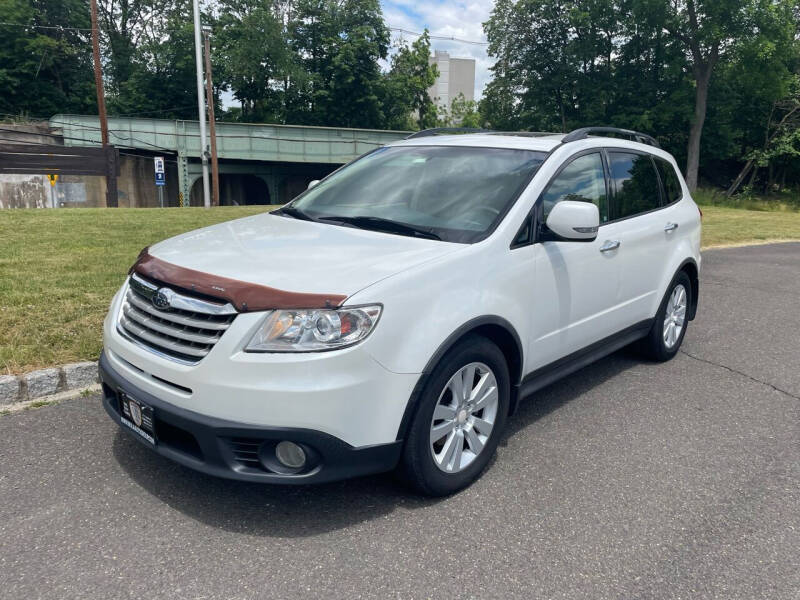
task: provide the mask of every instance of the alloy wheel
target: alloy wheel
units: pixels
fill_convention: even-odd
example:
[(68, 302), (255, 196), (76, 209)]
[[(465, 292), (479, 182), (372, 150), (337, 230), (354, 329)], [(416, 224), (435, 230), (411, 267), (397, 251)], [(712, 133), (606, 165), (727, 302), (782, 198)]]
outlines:
[(685, 323), (687, 303), (687, 295), (685, 287), (681, 284), (677, 284), (673, 290), (666, 305), (663, 327), (663, 339), (666, 347), (671, 350), (675, 345), (679, 339)]
[(435, 463), (439, 469), (448, 473), (457, 473), (468, 467), (483, 450), (492, 432), (498, 414), (499, 398), (496, 376), (488, 366), (480, 362), (472, 362), (459, 369), (449, 380), (440, 394), (433, 413), (430, 430), (430, 448)]

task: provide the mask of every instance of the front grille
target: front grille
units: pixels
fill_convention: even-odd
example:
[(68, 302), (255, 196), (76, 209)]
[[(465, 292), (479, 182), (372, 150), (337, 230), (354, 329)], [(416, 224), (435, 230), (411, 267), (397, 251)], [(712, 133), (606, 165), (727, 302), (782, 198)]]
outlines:
[(237, 311), (229, 304), (221, 304), (176, 292), (159, 286), (134, 274), (130, 278), (127, 292), (120, 311), (118, 324), (121, 332), (135, 342), (154, 352), (186, 364), (195, 364), (208, 354), (234, 320)]

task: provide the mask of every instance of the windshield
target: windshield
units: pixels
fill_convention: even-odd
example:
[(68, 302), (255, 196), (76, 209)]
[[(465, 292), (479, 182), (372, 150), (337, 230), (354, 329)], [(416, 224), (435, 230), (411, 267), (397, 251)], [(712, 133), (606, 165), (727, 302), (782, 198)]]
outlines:
[(390, 221), (411, 227), (392, 229), (393, 233), (405, 233), (413, 228), (444, 240), (458, 242), (473, 242), (483, 238), (502, 217), (545, 158), (545, 153), (526, 150), (476, 147), (442, 146), (399, 146), (382, 148), (370, 153), (341, 169), (293, 201), (290, 207), (301, 211), (310, 217), (336, 223), (336, 217), (341, 217), (362, 228), (390, 230), (380, 224)]

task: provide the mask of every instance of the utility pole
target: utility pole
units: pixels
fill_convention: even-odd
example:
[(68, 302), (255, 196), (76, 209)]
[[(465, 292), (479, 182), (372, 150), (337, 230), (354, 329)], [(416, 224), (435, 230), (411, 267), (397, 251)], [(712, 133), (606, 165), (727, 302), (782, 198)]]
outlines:
[(101, 131), (102, 146), (107, 152), (106, 190), (107, 194), (106, 207), (118, 207), (116, 152), (109, 145), (108, 127), (104, 95), (104, 87), (102, 77), (102, 69), (100, 56), (97, 0), (91, 0), (91, 18), (94, 71), (98, 109)]
[(193, 11), (196, 69), (200, 136), (202, 169), (204, 207), (209, 208), (211, 204), (210, 200), (208, 160), (207, 150), (206, 127), (206, 121), (204, 101), (203, 68), (200, 15), (199, 0), (193, 0)]
[(213, 90), (212, 71), (210, 53), (210, 36), (211, 30), (209, 26), (204, 26), (203, 31), (205, 51), (206, 77), (206, 99), (208, 110), (210, 141), (212, 173), (212, 206), (220, 206), (219, 185), (219, 175), (217, 149), (215, 126), (215, 112)]

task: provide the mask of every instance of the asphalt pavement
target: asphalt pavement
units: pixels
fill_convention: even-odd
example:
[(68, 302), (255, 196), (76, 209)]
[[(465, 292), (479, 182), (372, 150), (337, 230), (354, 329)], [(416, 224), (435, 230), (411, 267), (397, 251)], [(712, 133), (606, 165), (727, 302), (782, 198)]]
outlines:
[(97, 396), (0, 417), (0, 598), (547, 598), (653, 598), (800, 599), (800, 243), (710, 251), (704, 253), (699, 316), (690, 326), (681, 353), (667, 364), (645, 363), (623, 350), (544, 390), (523, 404), (489, 469), (475, 485), (453, 497), (434, 500), (417, 497), (385, 475), (309, 488), (270, 487), (224, 481), (194, 473), (146, 450), (108, 419)]

